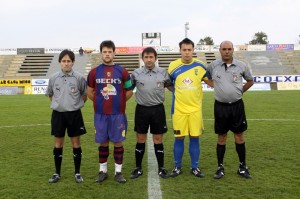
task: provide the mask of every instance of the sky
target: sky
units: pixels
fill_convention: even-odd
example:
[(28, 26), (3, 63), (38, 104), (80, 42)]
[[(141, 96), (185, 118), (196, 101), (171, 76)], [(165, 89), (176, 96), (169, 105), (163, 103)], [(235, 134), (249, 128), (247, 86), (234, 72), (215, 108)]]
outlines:
[(186, 36), (197, 43), (206, 36), (210, 36), (216, 45), (225, 40), (230, 40), (236, 45), (246, 44), (253, 39), (254, 34), (261, 31), (267, 34), (270, 44), (294, 44), (299, 42), (300, 36), (300, 0), (210, 0), (206, 1), (200, 0), (153, 0), (147, 1), (139, 0), (26, 0), (5, 0), (0, 7), (0, 48), (76, 48), (80, 47), (87, 48), (98, 48), (101, 41), (109, 39), (114, 41), (117, 47), (142, 46), (142, 33), (148, 33), (157, 32), (161, 33), (161, 46), (176, 46), (185, 36), (185, 23), (189, 22), (189, 29)]

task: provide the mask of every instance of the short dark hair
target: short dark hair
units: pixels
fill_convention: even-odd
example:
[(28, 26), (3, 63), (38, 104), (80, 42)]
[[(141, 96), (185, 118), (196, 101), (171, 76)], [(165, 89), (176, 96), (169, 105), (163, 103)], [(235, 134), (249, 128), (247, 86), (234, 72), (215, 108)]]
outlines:
[(59, 54), (59, 58), (58, 61), (61, 62), (62, 58), (66, 55), (70, 56), (69, 57), (72, 61), (73, 63), (75, 60), (75, 56), (74, 52), (73, 52), (70, 50), (66, 49), (64, 50)]
[(182, 40), (179, 44), (180, 50), (182, 45), (183, 44), (191, 44), (194, 49), (194, 42), (188, 38), (186, 38)]
[(142, 52), (142, 59), (145, 53), (152, 53), (156, 56), (154, 57), (157, 57), (157, 53), (155, 49), (151, 47), (146, 47)]
[(103, 41), (100, 45), (100, 52), (102, 52), (102, 49), (105, 47), (114, 49), (113, 50), (114, 53), (115, 51), (115, 45), (113, 41), (109, 40), (107, 40)]

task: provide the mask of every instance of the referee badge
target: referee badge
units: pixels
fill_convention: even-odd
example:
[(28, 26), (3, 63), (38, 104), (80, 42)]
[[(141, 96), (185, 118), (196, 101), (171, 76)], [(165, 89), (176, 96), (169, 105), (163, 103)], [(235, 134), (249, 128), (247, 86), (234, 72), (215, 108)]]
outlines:
[(71, 92), (73, 93), (77, 92), (76, 85), (72, 83), (69, 83), (69, 87)]
[(71, 91), (72, 93), (76, 92), (76, 88), (75, 87), (71, 87)]
[(157, 82), (157, 88), (163, 88), (163, 82)]
[(234, 82), (238, 81), (238, 74), (234, 72), (232, 73), (233, 79)]

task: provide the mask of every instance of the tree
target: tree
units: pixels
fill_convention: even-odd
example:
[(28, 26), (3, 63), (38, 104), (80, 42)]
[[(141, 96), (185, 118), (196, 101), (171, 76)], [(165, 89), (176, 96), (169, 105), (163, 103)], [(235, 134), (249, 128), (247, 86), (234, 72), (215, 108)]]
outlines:
[(198, 45), (214, 45), (214, 41), (213, 40), (210, 36), (206, 36), (204, 39), (200, 39), (200, 42), (199, 40)]
[(250, 43), (248, 44), (266, 44), (270, 43), (268, 41), (268, 37), (266, 33), (262, 32), (259, 32), (255, 33), (255, 34), (252, 40), (248, 42)]

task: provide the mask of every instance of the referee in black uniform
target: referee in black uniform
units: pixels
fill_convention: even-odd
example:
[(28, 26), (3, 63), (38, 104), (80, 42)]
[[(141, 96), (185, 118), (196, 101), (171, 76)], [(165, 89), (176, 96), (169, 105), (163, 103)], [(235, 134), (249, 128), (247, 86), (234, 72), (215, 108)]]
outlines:
[(151, 47), (146, 47), (142, 53), (142, 59), (145, 65), (141, 68), (136, 69), (132, 74), (133, 87), (136, 87), (135, 97), (137, 104), (135, 112), (135, 122), (134, 129), (136, 132), (137, 141), (135, 151), (136, 167), (131, 174), (131, 179), (137, 178), (143, 174), (142, 167), (142, 161), (145, 150), (145, 144), (149, 127), (150, 127), (150, 132), (153, 136), (154, 148), (158, 164), (158, 175), (163, 178), (168, 178), (167, 170), (164, 167), (164, 147), (162, 142), (163, 134), (167, 132), (166, 118), (164, 106), (163, 104), (165, 99), (165, 87), (170, 87), (171, 83), (169, 76), (166, 70), (155, 65), (157, 58), (157, 52)]
[[(218, 167), (214, 177), (216, 179), (220, 179), (225, 175), (223, 161), (226, 148), (227, 133), (230, 129), (234, 134), (235, 144), (240, 163), (237, 173), (244, 178), (252, 178), (246, 165), (246, 150), (244, 136), (244, 131), (247, 130), (247, 124), (244, 105), (242, 98), (243, 93), (247, 91), (254, 83), (253, 78), (247, 65), (240, 61), (233, 58), (233, 54), (234, 50), (232, 42), (228, 41), (223, 41), (221, 44), (219, 49), (222, 59), (213, 61), (207, 68), (210, 77), (213, 81), (215, 102), (214, 106), (215, 126), (215, 133), (218, 134), (218, 141), (216, 149), (218, 163)], [(247, 82), (243, 85), (243, 78)]]

